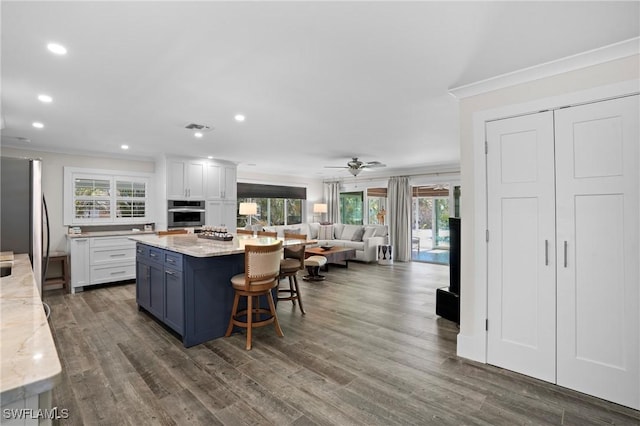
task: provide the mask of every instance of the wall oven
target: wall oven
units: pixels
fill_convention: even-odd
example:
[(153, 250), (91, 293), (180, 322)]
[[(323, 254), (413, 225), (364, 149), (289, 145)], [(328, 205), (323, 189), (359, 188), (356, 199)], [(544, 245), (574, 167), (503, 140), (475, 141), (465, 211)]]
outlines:
[(168, 228), (183, 227), (199, 227), (205, 225), (205, 201), (195, 201), (173, 200), (168, 200)]

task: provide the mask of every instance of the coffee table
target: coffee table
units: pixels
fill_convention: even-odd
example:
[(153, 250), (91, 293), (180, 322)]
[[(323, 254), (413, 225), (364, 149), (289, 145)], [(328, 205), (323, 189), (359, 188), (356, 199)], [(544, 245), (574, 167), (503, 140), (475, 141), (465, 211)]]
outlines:
[(316, 255), (323, 256), (327, 258), (327, 262), (323, 267), (325, 271), (328, 271), (328, 264), (339, 264), (343, 265), (348, 268), (348, 261), (355, 258), (356, 256), (355, 252), (356, 250), (352, 248), (340, 247), (333, 247), (329, 250), (325, 250), (320, 247), (314, 247), (305, 249), (305, 258)]

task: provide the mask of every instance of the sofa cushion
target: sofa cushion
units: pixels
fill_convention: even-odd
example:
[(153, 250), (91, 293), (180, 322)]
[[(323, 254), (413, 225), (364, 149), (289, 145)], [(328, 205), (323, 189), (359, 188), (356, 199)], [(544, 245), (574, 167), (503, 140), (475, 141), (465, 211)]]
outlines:
[(346, 248), (350, 248), (358, 250), (363, 250), (364, 248), (364, 242), (360, 241), (348, 241), (342, 240), (340, 245)]
[(336, 234), (336, 238), (338, 239), (351, 241), (354, 235), (358, 230), (362, 228), (362, 226), (360, 225), (345, 224), (340, 235), (340, 237), (337, 237), (337, 232)]
[(351, 239), (353, 241), (362, 241), (363, 239), (364, 231), (364, 227), (361, 227), (355, 231)]
[(320, 225), (319, 228), (318, 237), (316, 237), (320, 240), (333, 240), (334, 238), (334, 226), (332, 225)]
[(362, 238), (363, 241), (374, 236), (375, 236), (376, 228), (372, 226), (365, 226), (364, 231)]
[(388, 234), (388, 229), (386, 225), (370, 225), (375, 228), (375, 232), (374, 236), (379, 237), (386, 237)]
[(340, 223), (335, 223), (333, 224), (334, 234), (334, 239), (341, 239), (342, 232), (345, 225)]

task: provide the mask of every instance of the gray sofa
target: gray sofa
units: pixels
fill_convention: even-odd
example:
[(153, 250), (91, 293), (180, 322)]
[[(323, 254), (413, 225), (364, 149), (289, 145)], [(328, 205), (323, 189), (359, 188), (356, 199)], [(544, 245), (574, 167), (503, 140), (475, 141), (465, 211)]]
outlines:
[(323, 246), (335, 246), (353, 248), (356, 250), (356, 260), (364, 262), (371, 262), (376, 260), (376, 252), (378, 244), (388, 244), (388, 229), (386, 225), (356, 225), (342, 224), (322, 225), (316, 222), (292, 225), (266, 226), (262, 229), (266, 231), (277, 232), (279, 237), (283, 236), (285, 230), (292, 233), (297, 233), (306, 234), (308, 239), (313, 239), (318, 241), (318, 245)]

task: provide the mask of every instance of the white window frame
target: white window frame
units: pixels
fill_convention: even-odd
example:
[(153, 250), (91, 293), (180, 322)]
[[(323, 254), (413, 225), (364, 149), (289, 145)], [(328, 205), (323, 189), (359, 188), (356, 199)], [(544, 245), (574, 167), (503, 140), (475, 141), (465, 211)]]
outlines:
[[(152, 189), (151, 185), (153, 174), (141, 172), (133, 172), (109, 170), (89, 169), (70, 167), (64, 167), (64, 188), (63, 211), (64, 225), (119, 225), (149, 223), (153, 221), (153, 210)], [(110, 206), (110, 212), (109, 217), (75, 218), (75, 203), (77, 199), (74, 189), (74, 183), (76, 179), (92, 179), (109, 181), (110, 190), (108, 198)], [(145, 197), (136, 198), (135, 201), (143, 201), (145, 205), (145, 216), (136, 218), (130, 217), (117, 218), (117, 202), (124, 198), (117, 195), (116, 184), (117, 181), (121, 181), (145, 184)], [(131, 198), (124, 197), (130, 201)]]

